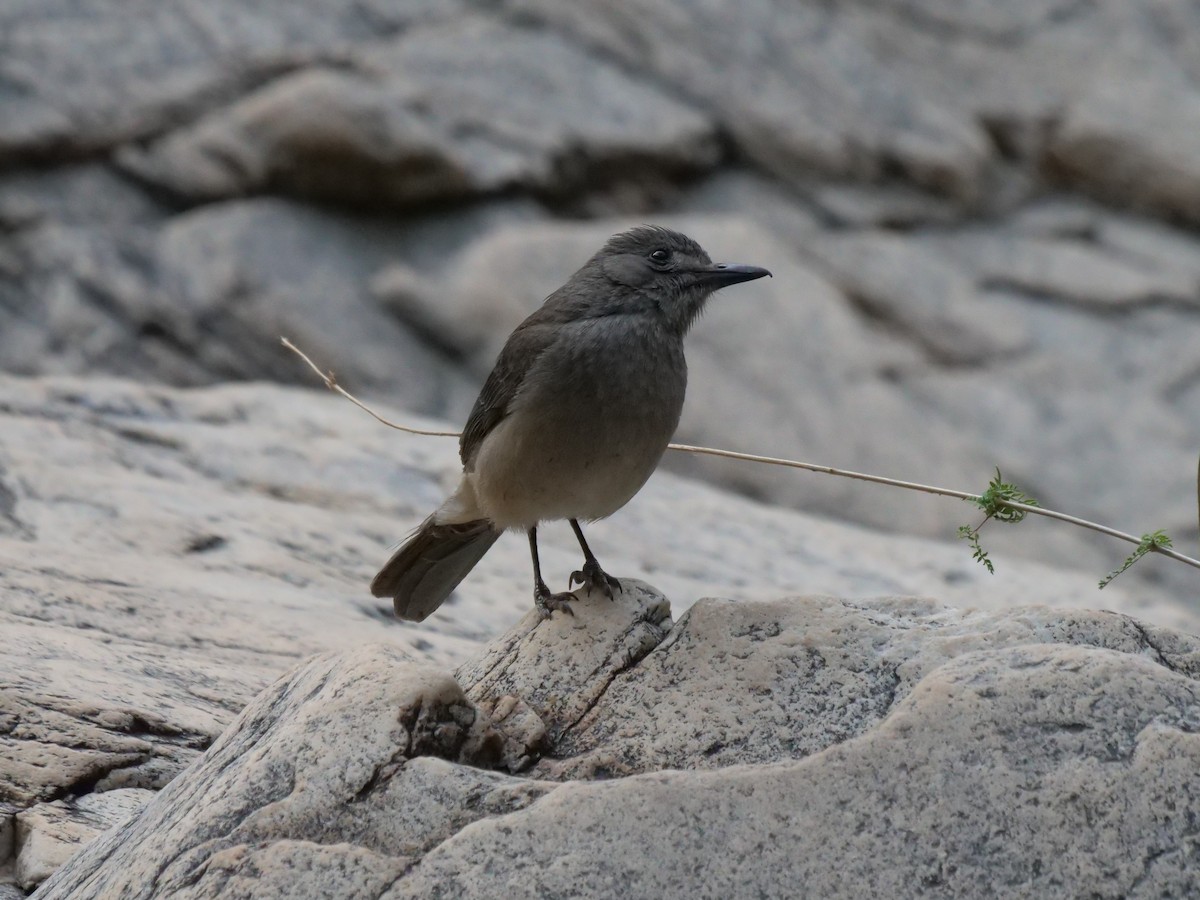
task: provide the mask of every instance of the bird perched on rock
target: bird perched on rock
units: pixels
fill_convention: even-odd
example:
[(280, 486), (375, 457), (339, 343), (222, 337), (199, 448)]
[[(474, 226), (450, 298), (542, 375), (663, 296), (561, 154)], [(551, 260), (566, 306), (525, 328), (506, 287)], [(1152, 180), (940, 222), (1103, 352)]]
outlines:
[(684, 402), (687, 372), (682, 340), (714, 290), (769, 275), (765, 268), (715, 263), (693, 239), (665, 228), (644, 226), (614, 236), (510, 335), (475, 404), (459, 443), (464, 473), (457, 489), (401, 546), (371, 582), (373, 596), (393, 598), (397, 617), (420, 621), (436, 610), (506, 529), (521, 529), (528, 533), (533, 565), (535, 605), (545, 615), (558, 608), (570, 613), (571, 593), (552, 594), (541, 576), (536, 529), (542, 521), (568, 519), (583, 551), (584, 564), (569, 580), (611, 596), (619, 581), (604, 572), (585, 539), (578, 521), (604, 518), (627, 504), (654, 471), (678, 423)]

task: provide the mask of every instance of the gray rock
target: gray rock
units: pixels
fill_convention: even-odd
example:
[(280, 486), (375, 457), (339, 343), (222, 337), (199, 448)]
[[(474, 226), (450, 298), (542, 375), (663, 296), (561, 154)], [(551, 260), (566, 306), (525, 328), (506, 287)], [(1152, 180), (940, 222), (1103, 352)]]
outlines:
[(917, 184), (962, 199), (971, 199), (990, 152), (986, 138), (974, 122), (954, 114), (909, 85), (888, 63), (884, 33), (897, 24), (856, 8), (842, 9), (763, 2), (740, 7), (733, 33), (725, 9), (687, 0), (663, 4), (632, 0), (569, 8), (539, 0), (519, 0), (509, 5), (619, 56), (629, 65), (643, 68), (714, 111), (728, 127), (745, 155), (786, 182), (817, 172), (870, 181), (896, 169)]
[(391, 43), (360, 54), (351, 70), (307, 70), (277, 81), (236, 104), (166, 136), (146, 151), (124, 152), (122, 162), (141, 177), (195, 200), (211, 200), (267, 190), (361, 204), (407, 206), (514, 188), (561, 195), (595, 188), (595, 181), (625, 176), (650, 182), (712, 167), (719, 155), (713, 127), (704, 116), (550, 32), (511, 29), (484, 18), (464, 18), (449, 24), (411, 29)]
[(879, 232), (817, 238), (805, 248), (849, 298), (863, 306), (869, 314), (924, 348), (936, 362), (948, 366), (983, 364), (998, 357), (1014, 355), (1030, 346), (1030, 335), (1017, 310), (995, 303), (989, 303), (968, 272), (945, 259), (944, 254), (914, 240)]
[[(621, 673), (556, 742), (555, 751), (532, 768), (531, 775), (559, 780), (623, 776), (666, 768), (703, 769), (804, 758), (871, 731), (936, 668), (957, 656), (1007, 647), (1057, 643), (1111, 649), (1151, 659), (1191, 677), (1197, 675), (1200, 643), (1188, 635), (1151, 628), (1135, 620), (1102, 612), (1049, 610), (1044, 608), (966, 613), (948, 610), (934, 601), (879, 599), (852, 603), (825, 597), (792, 597), (756, 605), (707, 598), (691, 607), (656, 651)], [(542, 675), (536, 659), (525, 664)]]
[(932, 672), (874, 731), (798, 762), (721, 769), (713, 773), (665, 772), (595, 783), (568, 782), (544, 802), (505, 818), (485, 821), (433, 850), (386, 896), (415, 898), (436, 892), (484, 898), (529, 888), (545, 896), (567, 896), (584, 883), (595, 897), (653, 897), (675, 892), (705, 897), (736, 895), (791, 896), (798, 886), (824, 897), (858, 897), (878, 891), (891, 897), (944, 896), (975, 897), (1014, 892), (1046, 897), (1072, 897), (1084, 892), (1122, 896), (1188, 895), (1200, 887), (1188, 848), (1189, 820), (1197, 810), (1195, 721), (1200, 709), (1195, 681), (1150, 662), (1106, 650), (1036, 645), (963, 656)]
[[(16, 816), (20, 808), (10, 803), (0, 803), (0, 872), (3, 872), (5, 867), (9, 865), (15, 852), (16, 841), (15, 834)], [(4, 879), (0, 879), (1, 884)]]
[(122, 824), (141, 810), (154, 795), (153, 791), (136, 788), (120, 788), (98, 793), (90, 793), (74, 799), (39, 804), (20, 813), (16, 818), (15, 848), (16, 858), (14, 870), (16, 883), (30, 890), (44, 880), (84, 846), (103, 832)]
[(520, 624), (490, 645), (483, 654), (461, 665), (455, 675), (470, 699), (495, 721), (506, 736), (505, 768), (518, 772), (533, 763), (546, 749), (559, 746), (562, 737), (586, 717), (614, 681), (658, 647), (671, 628), (668, 600), (646, 583), (632, 579), (624, 579), (619, 600), (605, 603), (599, 594), (583, 596), (588, 605), (586, 618), (577, 623), (564, 623), (553, 629), (540, 628), (540, 615), (531, 610)]
[(335, 213), (321, 212), (284, 201), (267, 199), (206, 208), (173, 220), (162, 232), (157, 247), (160, 274), (173, 307), (157, 320), (166, 336), (161, 344), (186, 351), (199, 367), (220, 377), (294, 380), (297, 358), (278, 343), (284, 335), (313, 350), (350, 390), (385, 393), (408, 408), (429, 413), (461, 409), (473, 400), (475, 391), (451, 362), (371, 300), (369, 288), (372, 273), (390, 259), (403, 239), (403, 230), (383, 221), (366, 224)]
[(744, 169), (723, 169), (693, 185), (670, 206), (672, 214), (693, 217), (735, 216), (749, 218), (783, 242), (795, 247), (801, 247), (823, 228), (820, 212), (799, 190), (786, 188), (774, 180)]
[(38, 5), (38, 16), (19, 4), (0, 9), (0, 32), (5, 35), (4, 74), (0, 95), (5, 113), (0, 122), (0, 166), (23, 160), (82, 156), (127, 140), (153, 135), (293, 69), (315, 61), (340, 59), (354, 43), (380, 38), (418, 23), (453, 16), (462, 8), (456, 0), (422, 0), (399, 9), (372, 3), (338, 9), (318, 0), (247, 5), (236, 0), (219, 0), (215, 3), (173, 0), (150, 11), (113, 0), (83, 5), (71, 0), (55, 0)]
[(906, 229), (926, 225), (945, 225), (954, 223), (961, 214), (957, 206), (945, 199), (902, 185), (827, 184), (814, 186), (814, 201), (835, 226), (860, 228), (893, 228)]
[(975, 275), (980, 286), (1025, 293), (1052, 301), (1078, 304), (1104, 310), (1141, 306), (1164, 300), (1191, 304), (1200, 303), (1195, 277), (1160, 268), (1135, 257), (1115, 255), (1105, 247), (1078, 240), (1046, 238), (1033, 239), (1001, 232), (985, 232), (936, 241), (934, 246), (959, 258), (962, 265)]
[[(69, 795), (125, 788), (160, 789), (201, 755), (257, 692), (304, 656), (381, 641), (447, 669), (477, 657), (479, 645), (516, 624), (532, 608), (528, 546), (517, 537), (502, 539), (445, 607), (420, 626), (397, 622), (365, 589), (390, 546), (442, 499), (460, 468), (453, 440), (396, 435), (348, 403), (327, 393), (250, 385), (187, 391), (97, 379), (21, 379), (0, 377), (0, 626), (6, 641), (0, 664), (0, 721), (21, 725), (0, 728), (0, 801), (22, 809)], [(854, 598), (913, 593), (995, 610), (1033, 599), (1061, 607), (1102, 604), (1162, 624), (1198, 628), (1195, 610), (1116, 583), (1100, 595), (1094, 590), (1099, 571), (1055, 569), (994, 550), (1000, 572), (993, 578), (971, 561), (965, 546), (882, 534), (760, 504), (661, 472), (617, 518), (593, 524), (588, 537), (608, 569), (624, 579), (648, 579), (674, 599), (677, 613), (705, 594), (758, 600), (801, 590)], [(526, 769), (552, 736), (586, 713), (601, 683), (651, 647), (662, 614), (649, 594), (636, 629), (605, 617), (606, 601), (574, 638), (584, 642), (540, 689), (537, 675), (511, 670), (459, 677), (502, 734), (496, 752), (506, 769)], [(548, 580), (562, 585), (580, 560), (568, 527), (543, 528), (542, 561)], [(947, 532), (964, 517), (956, 504), (939, 510)], [(1059, 529), (1017, 533), (1016, 540), (1048, 542)], [(612, 654), (593, 640), (601, 632), (612, 635)], [(1161, 571), (1172, 564), (1150, 558), (1139, 565)], [(552, 699), (568, 682), (573, 700)]]
[(370, 299), (370, 278), (394, 254), (409, 232), (386, 222), (365, 223), (277, 200), (260, 200), (213, 207), (176, 217), (156, 231), (134, 225), (114, 241), (84, 228), (50, 221), (34, 226), (15, 243), (21, 252), (20, 288), (7, 315), (0, 311), (0, 351), (12, 369), (29, 373), (85, 373), (99, 368), (125, 375), (163, 379), (180, 384), (204, 384), (223, 379), (292, 378), (296, 360), (278, 345), (283, 334), (314, 348), (353, 390), (386, 391), (413, 409), (443, 413), (468, 407), (475, 393), (454, 365)]
[[(962, 614), (925, 600), (899, 599), (851, 603), (830, 598), (792, 598), (764, 604), (703, 600), (654, 647), (647, 628), (665, 624), (663, 599), (642, 585), (616, 599), (582, 598), (574, 616), (522, 622), (459, 675), (479, 678), (470, 698), (451, 677), (380, 646), (318, 657), (280, 680), (251, 703), (220, 741), (125, 826), (96, 840), (42, 885), (39, 896), (225, 897), (232, 884), (241, 896), (500, 896), (513, 894), (619, 896), (791, 894), (799, 883), (826, 897), (860, 896), (882, 886), (889, 896), (986, 896), (1012, 888), (1049, 898), (1108, 890), (1123, 896), (1186, 894), (1197, 886), (1186, 843), (1200, 800), (1194, 774), (1200, 752), (1193, 735), (1200, 722), (1200, 640), (1118, 615), (1025, 608), (990, 614)], [(551, 737), (531, 778), (495, 774), (505, 736), (483, 708), (496, 691), (546, 713)], [(559, 716), (574, 701), (587, 707), (575, 724)], [(623, 667), (587, 666), (627, 654)]]
[[(317, 657), (271, 687), (247, 707), (231, 729), (187, 776), (172, 783), (127, 828), (94, 842), (40, 889), (40, 896), (228, 896), (231, 889), (243, 896), (355, 897), (380, 895), (431, 845), (482, 817), (505, 814), (535, 801), (546, 790), (535, 783), (514, 782), (482, 770), (451, 765), (487, 761), (496, 737), (449, 676), (412, 662), (394, 648), (368, 645), (348, 654)], [(170, 862), (148, 853), (150, 842), (172, 847)], [(400, 795), (424, 806), (398, 816)], [(106, 859), (103, 872), (94, 866)]]
[[(1200, 220), (1200, 105), (1190, 78), (1172, 67), (1156, 66), (1133, 73), (1119, 82), (1102, 82), (1070, 109), (1047, 148), (1047, 163), (1067, 180), (1105, 200), (1196, 223)], [(1164, 117), (1163, 110), (1173, 111)]]

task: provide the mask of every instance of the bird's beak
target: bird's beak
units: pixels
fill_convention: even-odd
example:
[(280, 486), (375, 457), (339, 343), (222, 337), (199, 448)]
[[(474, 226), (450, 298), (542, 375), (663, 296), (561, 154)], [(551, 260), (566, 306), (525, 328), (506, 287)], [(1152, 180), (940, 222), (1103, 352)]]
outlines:
[(765, 276), (771, 276), (771, 272), (764, 268), (755, 266), (731, 264), (716, 264), (709, 268), (700, 270), (697, 274), (699, 282), (714, 289), (718, 289), (731, 285), (761, 278)]

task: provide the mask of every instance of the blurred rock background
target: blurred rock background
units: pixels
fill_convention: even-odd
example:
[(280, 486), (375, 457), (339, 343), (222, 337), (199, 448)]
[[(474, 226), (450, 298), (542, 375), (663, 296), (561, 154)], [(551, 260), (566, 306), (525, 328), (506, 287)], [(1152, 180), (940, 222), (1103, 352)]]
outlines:
[[(717, 300), (692, 336), (692, 384), (681, 439), (980, 491), (996, 466), (1045, 504), (1138, 533), (1164, 527), (1186, 553), (1197, 546), (1196, 467), (1200, 426), (1200, 6), (1185, 0), (831, 0), (827, 2), (661, 0), (332, 2), (323, 0), (13, 0), (0, 6), (0, 369), (24, 375), (105, 373), (185, 386), (255, 378), (311, 384), (311, 375), (277, 344), (285, 333), (365, 397), (460, 423), (505, 334), (614, 231), (639, 220), (671, 223), (692, 233), (717, 257), (772, 267), (775, 280)], [(672, 456), (668, 465), (771, 501), (912, 536), (948, 537), (972, 515), (955, 503), (814, 475)], [(1010, 552), (1105, 574), (1129, 549), (1066, 527), (1006, 533), (993, 525), (983, 536), (999, 566)], [(1187, 568), (1152, 559), (1123, 577), (1143, 591), (1192, 603), (1200, 580)]]

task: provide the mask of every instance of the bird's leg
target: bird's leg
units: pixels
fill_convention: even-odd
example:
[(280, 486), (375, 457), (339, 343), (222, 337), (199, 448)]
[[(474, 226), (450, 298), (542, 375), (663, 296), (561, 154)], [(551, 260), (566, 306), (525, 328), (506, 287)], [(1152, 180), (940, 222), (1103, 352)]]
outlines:
[(535, 605), (543, 618), (548, 618), (553, 610), (557, 609), (573, 616), (574, 612), (567, 603), (574, 598), (570, 593), (552, 594), (544, 581), (541, 573), (537, 543), (537, 529), (534, 525), (528, 531), (535, 581), (534, 597)]
[(597, 590), (606, 595), (611, 601), (614, 597), (614, 591), (621, 591), (621, 585), (618, 579), (605, 573), (587, 543), (577, 519), (569, 519), (570, 524), (584, 553), (585, 561), (582, 569), (572, 573), (569, 583), (573, 586), (577, 581), (589, 590)]

